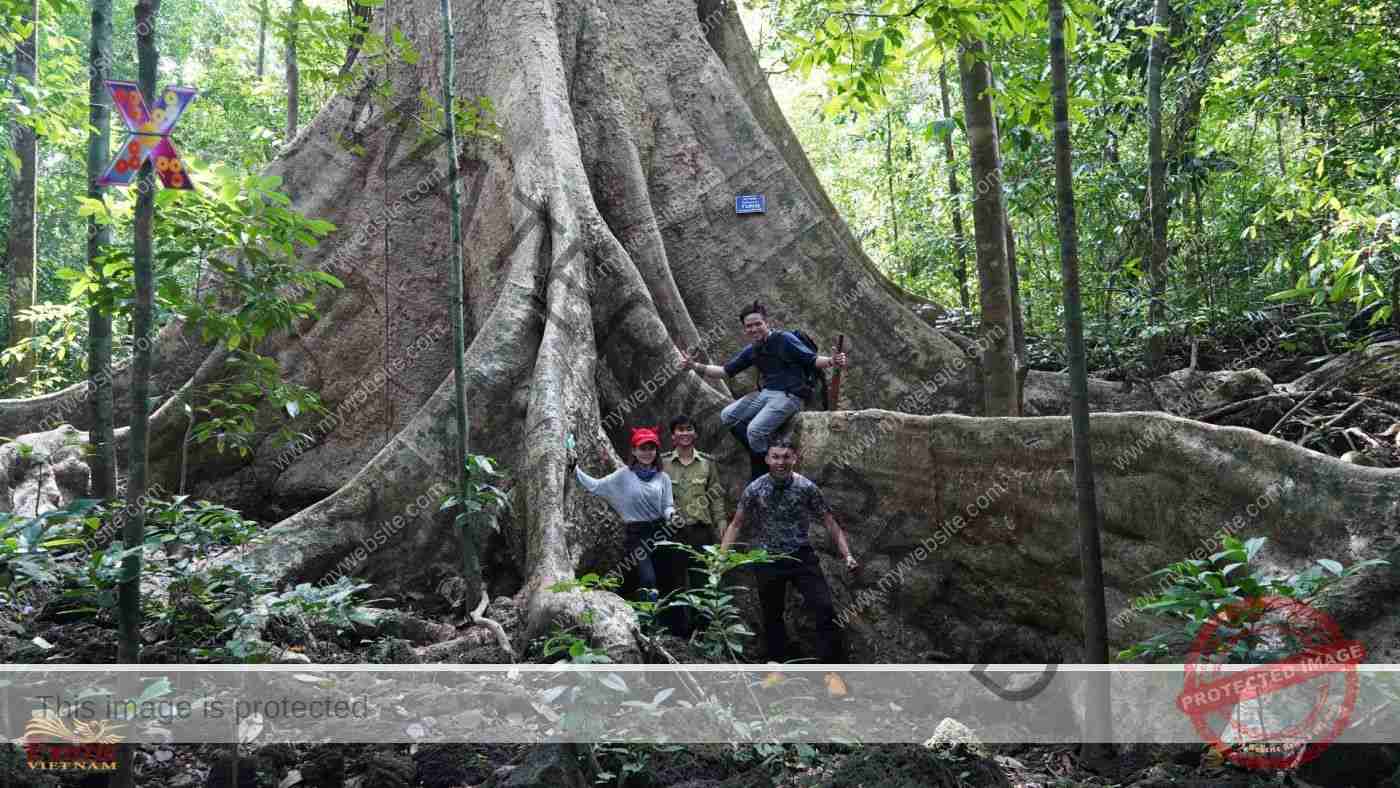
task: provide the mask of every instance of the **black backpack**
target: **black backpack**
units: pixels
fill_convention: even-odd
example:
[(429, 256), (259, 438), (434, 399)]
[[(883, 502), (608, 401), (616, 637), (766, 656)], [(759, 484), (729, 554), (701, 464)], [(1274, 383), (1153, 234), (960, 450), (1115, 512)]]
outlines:
[[(814, 368), (804, 374), (804, 386), (794, 393), (804, 401), (804, 407), (812, 408), (819, 404), (822, 410), (830, 410), (827, 375), (824, 370)], [(816, 341), (804, 331), (799, 329), (788, 329), (798, 340), (814, 353), (819, 353)]]

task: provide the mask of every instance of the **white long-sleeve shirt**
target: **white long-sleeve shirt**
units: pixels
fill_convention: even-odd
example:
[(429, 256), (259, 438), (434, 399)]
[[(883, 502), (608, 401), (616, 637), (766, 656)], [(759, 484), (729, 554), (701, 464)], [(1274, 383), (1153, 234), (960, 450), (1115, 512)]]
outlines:
[(655, 521), (669, 518), (675, 510), (671, 478), (663, 472), (658, 472), (649, 482), (644, 482), (628, 467), (623, 467), (600, 479), (595, 479), (576, 466), (576, 478), (585, 489), (605, 499), (626, 523)]

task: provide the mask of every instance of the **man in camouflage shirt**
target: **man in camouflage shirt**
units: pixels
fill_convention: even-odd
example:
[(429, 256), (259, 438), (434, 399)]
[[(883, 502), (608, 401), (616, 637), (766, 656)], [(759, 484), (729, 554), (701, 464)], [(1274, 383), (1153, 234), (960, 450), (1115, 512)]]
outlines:
[[(675, 541), (683, 542), (698, 550), (718, 542), (721, 530), (727, 520), (724, 494), (718, 478), (718, 470), (712, 458), (695, 448), (697, 434), (692, 419), (687, 415), (677, 415), (670, 423), (673, 450), (662, 455), (663, 469), (672, 481), (675, 504), (684, 524), (683, 530), (674, 537)], [(685, 562), (683, 588), (695, 588), (702, 583), (695, 570), (703, 570), (703, 564), (682, 556), (678, 560)], [(696, 621), (696, 627), (701, 628), (707, 624), (703, 621)]]
[[(772, 563), (757, 565), (754, 569), (762, 610), (765, 640), (770, 661), (782, 662), (788, 657), (784, 615), (787, 583), (795, 584), (817, 625), (818, 661), (825, 664), (845, 663), (847, 655), (835, 620), (830, 591), (807, 533), (818, 522), (823, 523), (849, 571), (855, 571), (859, 565), (819, 488), (810, 480), (792, 470), (798, 456), (790, 442), (781, 439), (769, 445), (765, 459), (771, 471), (750, 483), (745, 490), (735, 515), (722, 538), (721, 549), (727, 550), (745, 529), (749, 546), (792, 556)], [(834, 696), (846, 695), (846, 686), (838, 674), (828, 673), (826, 678), (828, 693)]]

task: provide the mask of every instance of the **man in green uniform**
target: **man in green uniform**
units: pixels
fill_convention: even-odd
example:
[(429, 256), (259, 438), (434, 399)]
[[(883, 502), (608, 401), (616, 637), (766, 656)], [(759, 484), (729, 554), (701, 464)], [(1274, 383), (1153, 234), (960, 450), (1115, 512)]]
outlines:
[[(723, 491), (719, 482), (717, 466), (711, 458), (695, 448), (697, 435), (694, 424), (688, 415), (678, 415), (670, 421), (673, 450), (662, 455), (663, 469), (671, 479), (677, 511), (685, 524), (683, 530), (674, 537), (675, 541), (683, 542), (696, 549), (719, 542), (727, 517)], [(697, 561), (691, 561), (687, 568), (685, 588), (696, 588), (702, 581), (694, 570), (702, 570), (703, 566)], [(707, 622), (695, 621), (696, 628), (704, 627)]]

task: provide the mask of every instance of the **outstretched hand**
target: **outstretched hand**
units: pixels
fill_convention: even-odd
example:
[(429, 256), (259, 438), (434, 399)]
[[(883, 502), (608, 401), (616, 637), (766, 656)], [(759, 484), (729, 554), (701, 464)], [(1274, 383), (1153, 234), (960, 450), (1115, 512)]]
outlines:
[(677, 363), (678, 368), (683, 371), (689, 368), (689, 366), (694, 360), (686, 350), (677, 347), (676, 349), (679, 354), (679, 357)]
[(831, 357), (833, 366), (840, 368), (846, 368), (848, 361), (847, 354), (834, 348), (832, 350)]
[(857, 559), (852, 554), (845, 559), (845, 563), (847, 570), (853, 574), (859, 570), (860, 565)]

